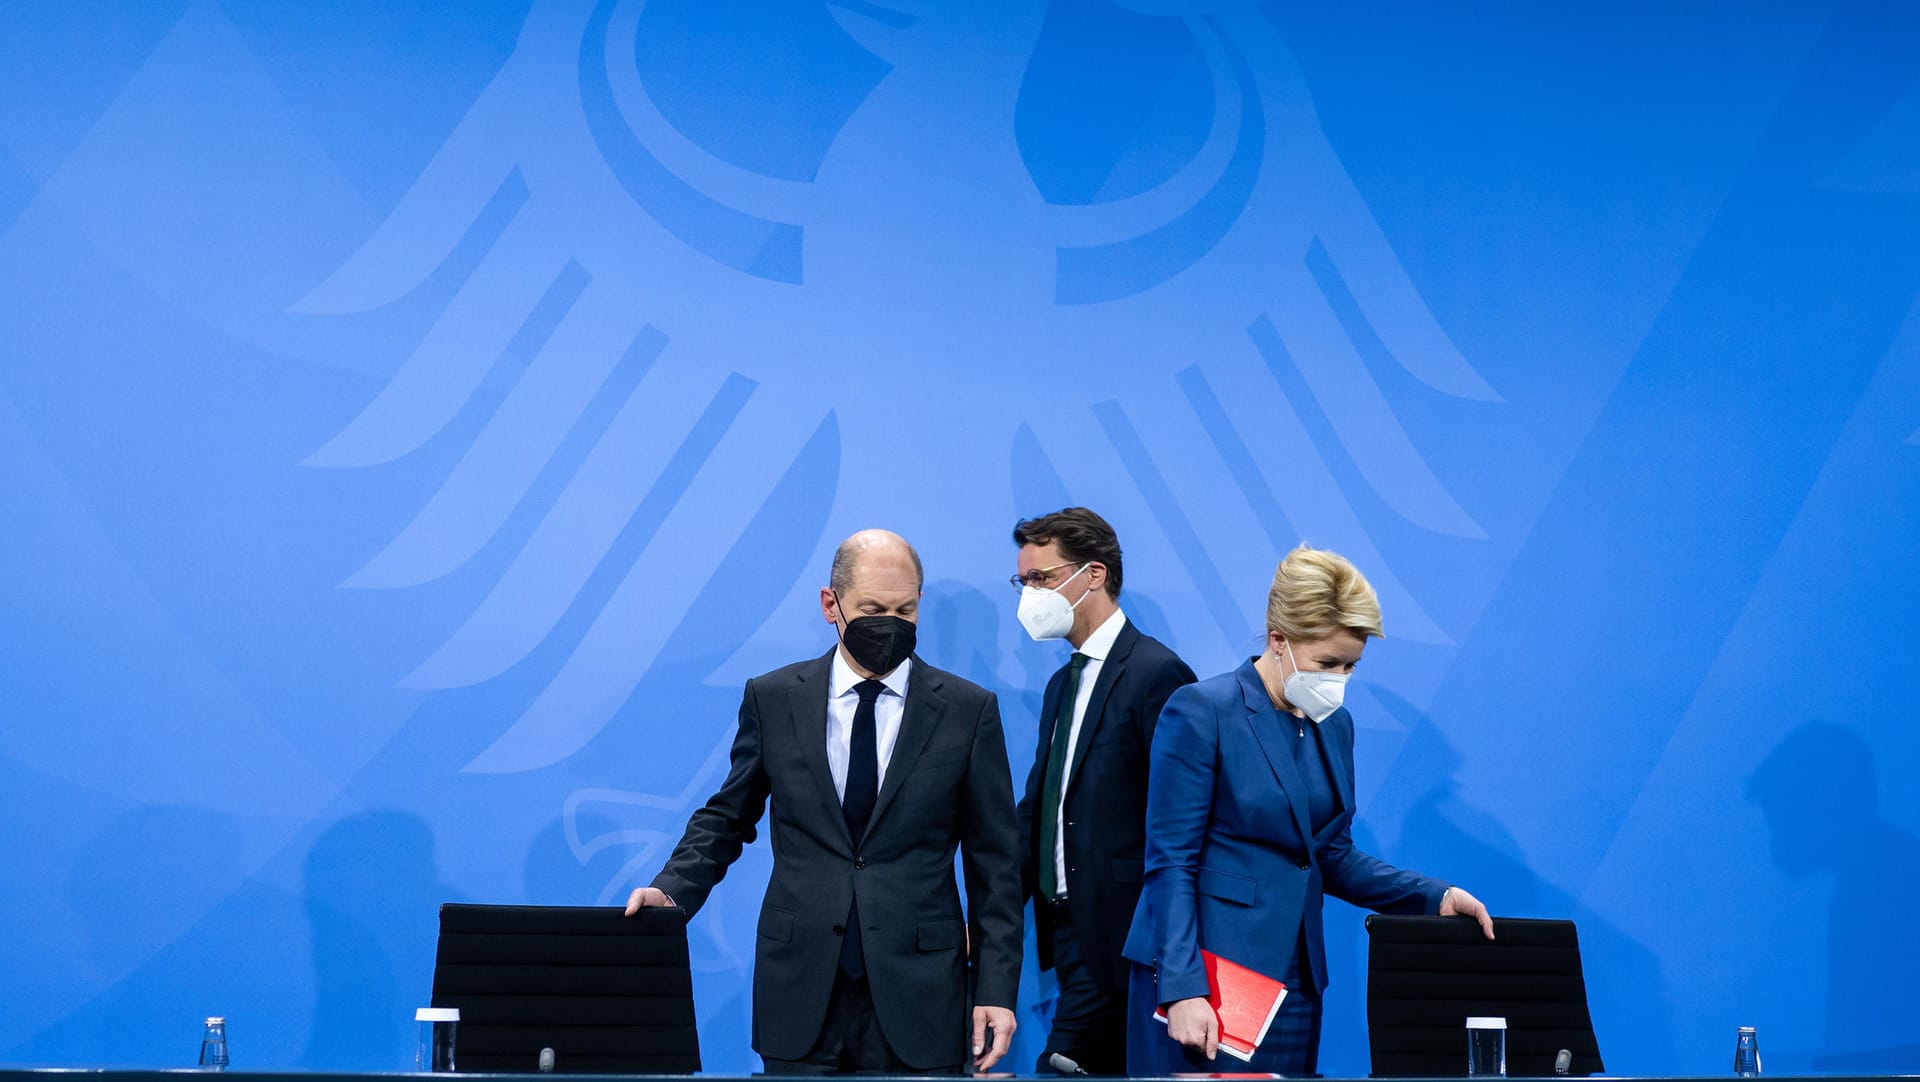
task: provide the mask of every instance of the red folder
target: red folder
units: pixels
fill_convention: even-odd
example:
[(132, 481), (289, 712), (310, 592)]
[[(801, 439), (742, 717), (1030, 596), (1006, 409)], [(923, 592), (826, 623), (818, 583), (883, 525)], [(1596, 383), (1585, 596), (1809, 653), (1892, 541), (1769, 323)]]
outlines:
[[(1201, 953), (1210, 989), (1208, 1000), (1220, 1022), (1220, 1050), (1244, 1062), (1250, 1061), (1254, 1052), (1265, 1037), (1288, 991), (1283, 983), (1202, 949)], [(1155, 1018), (1164, 1025), (1169, 1021), (1164, 1009), (1156, 1009)]]

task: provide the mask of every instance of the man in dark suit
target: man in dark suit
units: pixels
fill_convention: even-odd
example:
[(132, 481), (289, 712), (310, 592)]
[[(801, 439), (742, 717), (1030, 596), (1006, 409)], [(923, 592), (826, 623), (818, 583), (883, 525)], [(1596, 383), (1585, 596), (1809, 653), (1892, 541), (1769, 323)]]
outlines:
[[(961, 1072), (970, 1048), (976, 1069), (985, 1070), (1004, 1055), (1011, 1035), (1023, 943), (1017, 829), (1009, 768), (996, 700), (990, 692), (912, 656), (923, 577), (919, 558), (903, 538), (869, 529), (841, 544), (820, 600), (822, 616), (840, 632), (833, 652), (747, 681), (727, 780), (698, 812), (653, 885), (634, 890), (626, 909), (677, 904), (693, 915), (755, 833), (770, 796), (774, 865), (758, 921), (752, 1042), (770, 1073)], [(964, 918), (953, 868), (958, 841), (968, 902)], [(968, 1017), (970, 959), (974, 1008)]]
[(1034, 901), (1040, 964), (1055, 969), (1060, 991), (1051, 1031), (1037, 1066), (1044, 1073), (1058, 1053), (1094, 1074), (1124, 1074), (1128, 965), (1120, 954), (1141, 888), (1149, 751), (1158, 714), (1174, 690), (1195, 680), (1193, 672), (1169, 648), (1138, 630), (1118, 608), (1122, 577), (1121, 549), (1112, 528), (1097, 513), (1078, 507), (1019, 522), (1015, 527), (1021, 624), (1037, 640), (1064, 638), (1074, 648), (1069, 663), (1050, 677), (1043, 700), (1036, 756), (1019, 809), (1024, 890)]

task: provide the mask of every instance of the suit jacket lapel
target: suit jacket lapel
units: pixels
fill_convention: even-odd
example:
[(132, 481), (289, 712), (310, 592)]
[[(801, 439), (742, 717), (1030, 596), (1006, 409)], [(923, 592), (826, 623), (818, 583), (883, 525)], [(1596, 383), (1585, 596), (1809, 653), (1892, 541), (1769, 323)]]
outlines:
[(1339, 732), (1330, 728), (1344, 720), (1348, 735), (1352, 732), (1352, 717), (1337, 714), (1319, 725), (1316, 735), (1324, 751), (1336, 793), (1337, 807), (1331, 825), (1338, 823), (1342, 814), (1354, 812), (1353, 790), (1350, 783), (1351, 773), (1350, 758), (1351, 740), (1338, 739)]
[(1249, 661), (1238, 670), (1247, 712), (1247, 723), (1281, 786), (1303, 845), (1310, 851), (1313, 841), (1305, 805), (1304, 781), (1278, 726), (1294, 721), (1289, 717), (1282, 717), (1274, 706), (1258, 674)]
[(1059, 699), (1063, 692), (1067, 670), (1064, 666), (1050, 677), (1045, 689), (1041, 708), (1039, 738), (1037, 749), (1039, 755), (1043, 757), (1049, 754), (1057, 715)]
[(1114, 685), (1122, 672), (1127, 658), (1140, 635), (1129, 620), (1124, 624), (1107, 656), (1102, 662), (1098, 677), (1093, 687), (1074, 747), (1070, 772), (1067, 779), (1067, 791), (1071, 791), (1076, 785), (1096, 731), (1104, 716), (1104, 706)]
[(790, 691), (789, 700), (794, 736), (816, 784), (817, 793), (831, 814), (824, 817), (833, 820), (834, 829), (852, 850), (852, 839), (840, 810), (840, 799), (835, 789), (827, 757), (828, 699), (832, 656), (830, 652), (818, 662), (799, 671), (799, 681)]
[[(1336, 734), (1326, 728), (1337, 720), (1330, 716), (1318, 729), (1322, 747), (1327, 749), (1327, 766), (1332, 774), (1332, 789), (1340, 800), (1340, 807), (1333, 816), (1338, 818), (1338, 811), (1354, 811), (1354, 765), (1351, 760), (1355, 741), (1335, 741)], [(1346, 715), (1346, 734), (1354, 734), (1354, 716)]]
[(913, 766), (936, 729), (946, 706), (938, 671), (927, 665), (916, 656), (910, 673), (901, 726), (867, 830), (867, 835), (871, 838), (877, 824), (903, 785)]

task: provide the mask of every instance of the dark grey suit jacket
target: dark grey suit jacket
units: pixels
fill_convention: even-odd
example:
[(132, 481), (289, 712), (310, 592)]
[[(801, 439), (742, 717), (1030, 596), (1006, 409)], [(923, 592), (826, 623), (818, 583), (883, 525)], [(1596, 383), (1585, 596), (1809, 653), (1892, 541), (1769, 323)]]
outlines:
[[(914, 658), (899, 735), (863, 842), (856, 849), (847, 830), (825, 756), (830, 653), (747, 681), (727, 779), (690, 823), (655, 885), (692, 915), (750, 841), (771, 796), (774, 864), (759, 918), (754, 985), (753, 1047), (766, 1057), (804, 1058), (821, 1032), (851, 904), (858, 897), (866, 966), (879, 1024), (892, 1050), (915, 1069), (955, 1065), (967, 1058), (968, 934), (970, 930), (974, 1002), (1014, 1008), (1022, 955), (1023, 915), (1013, 790), (996, 698), (980, 687)], [(967, 893), (965, 917), (954, 872), (956, 843), (960, 849)]]

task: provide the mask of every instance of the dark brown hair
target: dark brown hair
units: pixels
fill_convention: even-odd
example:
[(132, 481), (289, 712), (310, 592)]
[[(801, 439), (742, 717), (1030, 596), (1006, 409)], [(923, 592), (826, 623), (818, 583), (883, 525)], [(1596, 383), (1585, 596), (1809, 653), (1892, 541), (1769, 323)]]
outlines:
[(1064, 558), (1077, 565), (1098, 561), (1106, 568), (1105, 588), (1110, 597), (1118, 599), (1122, 585), (1122, 551), (1114, 530), (1100, 515), (1085, 507), (1071, 507), (1053, 513), (1018, 521), (1011, 532), (1016, 545), (1044, 545), (1056, 542)]

